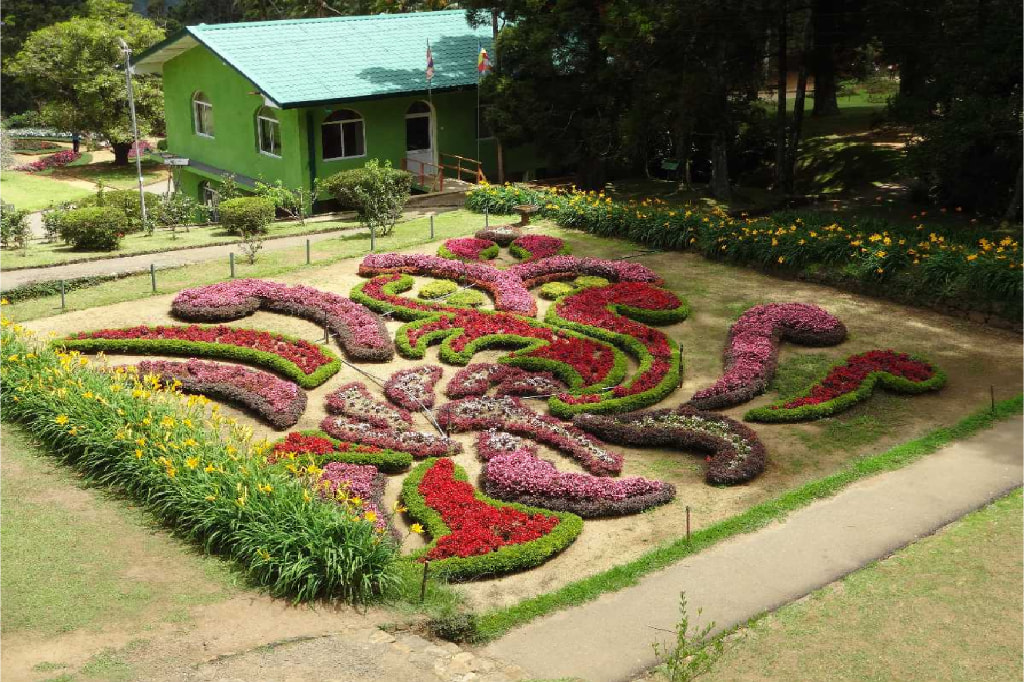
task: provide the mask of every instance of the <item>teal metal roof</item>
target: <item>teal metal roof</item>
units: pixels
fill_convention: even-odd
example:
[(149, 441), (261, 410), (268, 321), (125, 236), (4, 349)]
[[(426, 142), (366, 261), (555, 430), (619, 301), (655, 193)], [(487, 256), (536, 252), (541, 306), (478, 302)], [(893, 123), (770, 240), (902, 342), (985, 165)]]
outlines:
[(490, 50), (492, 42), (490, 26), (471, 28), (462, 9), (434, 12), (189, 26), (180, 33), (140, 54), (134, 62), (138, 73), (160, 73), (165, 62), (198, 43), (207, 47), (259, 88), (270, 99), (283, 108), (314, 104), (426, 91), (426, 47), (429, 39), (435, 67), (432, 89), (440, 90), (477, 84), (476, 63), (480, 45)]

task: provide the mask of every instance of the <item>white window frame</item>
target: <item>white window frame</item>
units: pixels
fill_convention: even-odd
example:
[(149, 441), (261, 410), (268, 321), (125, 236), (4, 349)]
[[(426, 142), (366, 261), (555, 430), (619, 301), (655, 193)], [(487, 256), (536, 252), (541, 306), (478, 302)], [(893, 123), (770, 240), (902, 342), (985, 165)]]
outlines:
[[(326, 162), (351, 159), (365, 158), (368, 152), (366, 142), (366, 127), (365, 120), (360, 113), (354, 110), (349, 110), (356, 114), (356, 118), (349, 118), (337, 121), (328, 121), (325, 119), (321, 124), (321, 155), (322, 161)], [(345, 147), (344, 124), (358, 122), (362, 123), (361, 129), (363, 153), (359, 155), (345, 155)], [(323, 137), (322, 132), (324, 127), (336, 125), (340, 128), (339, 132), (342, 152), (342, 156), (328, 158), (324, 156), (323, 141)], [(334, 112), (331, 112), (328, 117), (332, 116)]]
[[(262, 113), (258, 113), (256, 119), (256, 128), (257, 146), (260, 154), (274, 158), (282, 158), (279, 148), (276, 154), (273, 149), (269, 151), (264, 149), (263, 144), (262, 122), (265, 121), (272, 124), (277, 127), (277, 136), (271, 135), (271, 146), (273, 147), (274, 139), (281, 139), (280, 122), (277, 118), (266, 115)], [(260, 112), (264, 111), (261, 108)]]
[(215, 135), (200, 130), (200, 121), (205, 120), (200, 115), (200, 107), (206, 107), (209, 119), (212, 126), (213, 118), (213, 106), (210, 102), (200, 98), (201, 92), (195, 94), (192, 99), (193, 113), (193, 126), (195, 134), (199, 136), (214, 139)]

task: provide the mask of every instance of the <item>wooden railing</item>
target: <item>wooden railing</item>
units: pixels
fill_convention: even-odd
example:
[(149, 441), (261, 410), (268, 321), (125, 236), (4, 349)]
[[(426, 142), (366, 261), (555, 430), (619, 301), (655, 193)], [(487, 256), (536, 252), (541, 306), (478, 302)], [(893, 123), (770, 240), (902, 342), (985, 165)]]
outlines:
[(446, 172), (449, 178), (466, 181), (465, 175), (469, 176), (469, 182), (478, 183), (485, 182), (486, 178), (480, 161), (453, 154), (440, 153), (441, 163), (426, 162), (419, 160), (403, 157), (401, 163), (401, 168), (413, 174), (415, 184), (433, 191), (443, 191)]

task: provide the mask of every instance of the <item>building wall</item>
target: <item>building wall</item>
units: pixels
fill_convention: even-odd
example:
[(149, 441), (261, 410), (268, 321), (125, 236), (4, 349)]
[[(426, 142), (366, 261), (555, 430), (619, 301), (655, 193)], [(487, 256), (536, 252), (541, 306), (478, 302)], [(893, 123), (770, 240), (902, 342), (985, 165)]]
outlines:
[[(327, 106), (274, 110), (281, 125), (282, 158), (275, 158), (258, 152), (255, 117), (263, 102), (262, 96), (253, 94), (257, 88), (202, 45), (173, 58), (164, 65), (165, 109), (168, 151), (214, 168), (271, 183), (280, 178), (286, 186), (312, 188), (312, 177), (325, 177), (343, 170), (362, 167), (369, 159), (389, 160), (398, 169), (405, 154), (405, 116), (412, 103), (428, 100), (424, 95), (396, 96)], [(494, 139), (480, 140), (479, 157), (476, 136), (476, 90), (437, 92), (430, 97), (435, 112), (436, 150), (482, 161), (487, 178), (493, 183), (497, 180), (496, 144)], [(365, 156), (324, 162), (320, 132), (321, 122), (337, 109), (352, 109), (361, 114), (364, 122)], [(201, 90), (213, 107), (214, 139), (194, 133), (192, 96)], [(506, 173), (520, 173), (537, 167), (532, 150), (505, 150)], [(202, 179), (217, 179), (217, 174), (190, 167), (180, 173), (182, 190), (195, 197)]]

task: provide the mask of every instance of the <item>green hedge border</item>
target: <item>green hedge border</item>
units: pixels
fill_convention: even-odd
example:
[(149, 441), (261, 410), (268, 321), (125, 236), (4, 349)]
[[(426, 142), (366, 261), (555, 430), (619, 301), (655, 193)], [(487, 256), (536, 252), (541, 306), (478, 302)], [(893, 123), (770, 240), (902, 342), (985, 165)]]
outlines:
[[(529, 542), (506, 546), (485, 555), (466, 557), (453, 557), (429, 562), (429, 571), (432, 575), (453, 581), (463, 581), (521, 571), (539, 566), (568, 547), (582, 531), (584, 521), (573, 513), (553, 511), (492, 499), (475, 488), (474, 492), (476, 500), (495, 507), (510, 507), (526, 514), (541, 514), (557, 517), (560, 521), (549, 534)], [(404, 480), (400, 498), (407, 507), (409, 516), (424, 524), (432, 539), (430, 544), (404, 557), (405, 561), (417, 563), (418, 559), (432, 550), (438, 539), (452, 532), (435, 510), (427, 506), (418, 488), (425, 474), (441, 458), (431, 458), (418, 465)], [(454, 479), (468, 483), (468, 478), (463, 468), (455, 464)]]
[[(904, 394), (918, 394), (943, 388), (947, 381), (947, 374), (922, 356), (911, 355), (912, 359), (927, 363), (934, 369), (934, 375), (926, 381), (914, 382), (884, 371), (871, 372), (857, 389), (825, 402), (788, 409), (775, 408), (795, 399), (781, 400), (764, 407), (752, 409), (745, 414), (744, 420), (763, 423), (776, 423), (795, 422), (825, 418), (848, 409), (854, 405), (871, 397), (877, 384), (888, 390)], [(807, 388), (800, 396), (805, 394), (831, 372), (847, 364), (848, 359), (833, 365)]]
[[(329, 454), (322, 455), (314, 454), (299, 454), (300, 456), (313, 455), (315, 464), (319, 467), (328, 462), (341, 462), (351, 464), (376, 466), (382, 473), (390, 475), (405, 472), (411, 466), (413, 459), (412, 455), (405, 452), (388, 449), (383, 449), (377, 453), (367, 453), (352, 451), (335, 451)], [(317, 437), (329, 440), (336, 447), (342, 443), (346, 443), (332, 437), (321, 430), (298, 430), (297, 433), (306, 437)], [(271, 444), (272, 449), (286, 440), (280, 439)], [(360, 444), (350, 444), (356, 447)]]
[(880, 473), (899, 469), (939, 449), (953, 441), (966, 438), (999, 421), (1020, 414), (1024, 408), (1024, 395), (1019, 394), (1013, 398), (997, 402), (993, 407), (979, 410), (949, 427), (939, 428), (920, 438), (896, 446), (880, 454), (859, 459), (833, 475), (802, 485), (775, 498), (756, 505), (745, 512), (702, 529), (693, 534), (689, 542), (683, 537), (654, 549), (637, 559), (569, 584), (551, 592), (523, 600), (514, 605), (489, 611), (475, 616), (473, 630), (468, 637), (474, 642), (486, 642), (534, 619), (571, 606), (591, 601), (608, 592), (612, 592), (636, 584), (641, 577), (738, 535), (758, 530), (819, 499), (830, 497), (856, 481)]
[[(107, 339), (103, 338), (69, 339), (51, 340), (51, 347), (86, 352), (101, 352), (146, 355), (197, 356), (234, 360), (263, 367), (294, 381), (306, 390), (318, 387), (339, 371), (341, 364), (336, 354), (325, 346), (316, 345), (331, 361), (311, 373), (305, 373), (295, 363), (275, 354), (258, 350), (218, 343), (169, 339)], [(272, 333), (278, 338), (291, 342), (306, 341), (287, 335)], [(235, 328), (261, 332), (251, 328)]]

